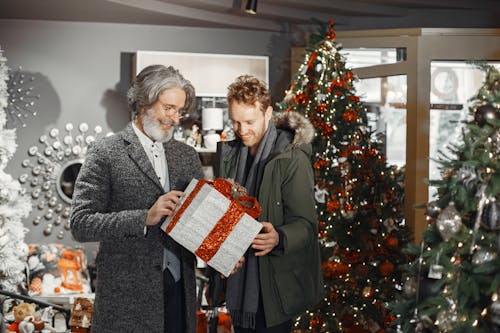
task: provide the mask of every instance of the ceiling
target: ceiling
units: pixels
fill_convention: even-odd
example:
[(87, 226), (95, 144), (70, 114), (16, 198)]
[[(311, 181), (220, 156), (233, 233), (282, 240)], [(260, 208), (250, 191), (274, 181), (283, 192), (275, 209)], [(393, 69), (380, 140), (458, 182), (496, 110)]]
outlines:
[(305, 0), (259, 0), (256, 15), (247, 14), (244, 10), (247, 0), (0, 0), (0, 19), (30, 19), (97, 22), (188, 26), (197, 27), (214, 27), (289, 32), (298, 29), (303, 30), (316, 25), (311, 23), (310, 17), (325, 22), (334, 18), (337, 30), (420, 27), (449, 28), (500, 28), (500, 0)]

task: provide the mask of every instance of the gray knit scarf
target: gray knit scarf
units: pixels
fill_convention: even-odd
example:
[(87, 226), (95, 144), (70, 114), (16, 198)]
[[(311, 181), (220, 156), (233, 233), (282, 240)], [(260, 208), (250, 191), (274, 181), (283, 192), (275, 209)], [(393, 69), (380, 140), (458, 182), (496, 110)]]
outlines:
[[(227, 304), (234, 326), (255, 329), (255, 317), (259, 302), (259, 292), (260, 288), (259, 279), (259, 275), (258, 258), (254, 255), (255, 251), (250, 247), (245, 254), (245, 261), (243, 266), (234, 274), (229, 277), (227, 281), (226, 298)], [(235, 180), (246, 187), (248, 195), (257, 196), (258, 194), (263, 173), (266, 162), (273, 149), (277, 136), (277, 131), (271, 119), (267, 130), (247, 174), (245, 175), (248, 153), (248, 148), (242, 145), (239, 152), (237, 163)]]

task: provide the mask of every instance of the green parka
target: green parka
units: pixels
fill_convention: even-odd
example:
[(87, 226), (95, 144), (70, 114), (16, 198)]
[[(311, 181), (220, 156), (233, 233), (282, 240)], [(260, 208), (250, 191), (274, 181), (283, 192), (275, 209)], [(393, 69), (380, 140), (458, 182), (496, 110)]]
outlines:
[[(260, 285), (265, 316), (267, 326), (274, 326), (292, 318), (317, 304), (322, 296), (323, 284), (317, 231), (318, 227), (314, 197), (314, 178), (310, 160), (312, 148), (310, 143), (314, 135), (314, 129), (307, 119), (295, 112), (274, 114), (273, 118), (278, 134), (274, 150), (266, 164), (258, 196), (258, 200), (262, 207), (262, 213), (257, 220), (271, 222), (283, 236), (282, 250), (275, 249), (265, 256), (259, 257)], [(240, 140), (219, 143), (216, 160), (215, 176), (225, 178), (235, 178), (237, 154), (242, 144)]]

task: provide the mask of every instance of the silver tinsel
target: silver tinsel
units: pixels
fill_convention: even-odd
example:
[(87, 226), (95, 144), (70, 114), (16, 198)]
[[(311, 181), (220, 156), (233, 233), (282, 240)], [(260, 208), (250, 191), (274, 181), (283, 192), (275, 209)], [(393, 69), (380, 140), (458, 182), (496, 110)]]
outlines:
[(458, 176), (459, 178), (467, 189), (471, 189), (471, 187), (475, 185), (479, 179), (478, 175), (476, 172), (475, 168), (471, 167), (463, 167), (458, 170)]
[(499, 217), (500, 203), (498, 203), (494, 197), (490, 197), (484, 208), (481, 219), (483, 225), (487, 228), (491, 230), (500, 230), (500, 219)]

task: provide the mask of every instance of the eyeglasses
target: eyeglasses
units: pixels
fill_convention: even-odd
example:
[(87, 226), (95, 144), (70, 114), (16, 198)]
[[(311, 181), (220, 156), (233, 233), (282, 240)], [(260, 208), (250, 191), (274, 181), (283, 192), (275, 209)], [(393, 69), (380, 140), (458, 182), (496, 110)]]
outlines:
[(170, 117), (176, 116), (179, 119), (181, 119), (189, 116), (184, 109), (181, 109), (177, 110), (173, 107), (170, 105), (163, 105), (162, 108), (166, 115)]

